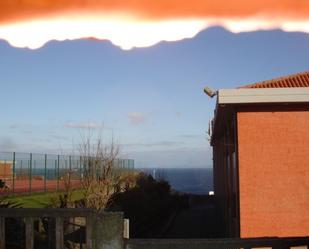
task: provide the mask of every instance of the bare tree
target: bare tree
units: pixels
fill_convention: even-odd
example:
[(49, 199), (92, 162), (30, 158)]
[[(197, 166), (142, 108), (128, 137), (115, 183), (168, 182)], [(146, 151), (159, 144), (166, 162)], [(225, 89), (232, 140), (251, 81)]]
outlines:
[(93, 136), (93, 132), (89, 130), (86, 136), (81, 136), (82, 140), (79, 148), (83, 166), (84, 168), (84, 174), (82, 180), (82, 186), (84, 197), (85, 206), (88, 208), (93, 208), (98, 210), (105, 209), (110, 201), (112, 196), (116, 193), (122, 190), (123, 178), (122, 173), (118, 166), (119, 158), (119, 145), (115, 143), (114, 138), (107, 144), (103, 142), (102, 136)]
[[(99, 210), (103, 210), (109, 205), (113, 203), (112, 197), (117, 193), (124, 191), (135, 186), (139, 174), (131, 170), (120, 167), (121, 159), (119, 159), (120, 153), (120, 146), (115, 141), (113, 136), (107, 144), (100, 133), (92, 128), (88, 128), (87, 130), (84, 129), (80, 134), (81, 140), (77, 148), (82, 167), (81, 182), (81, 190), (83, 194), (83, 207), (92, 208)], [(74, 174), (74, 171), (66, 171), (62, 178), (64, 186), (64, 193), (58, 194), (51, 199), (53, 207), (74, 207), (75, 205), (72, 199), (73, 190), (71, 180)]]

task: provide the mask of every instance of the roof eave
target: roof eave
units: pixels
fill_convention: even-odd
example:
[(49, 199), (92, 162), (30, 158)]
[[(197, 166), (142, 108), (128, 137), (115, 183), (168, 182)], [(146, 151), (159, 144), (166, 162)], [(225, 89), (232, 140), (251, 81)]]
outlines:
[(271, 104), (279, 105), (284, 104), (298, 104), (305, 103), (309, 104), (309, 87), (297, 88), (256, 88), (252, 89), (248, 88), (242, 89), (222, 89), (218, 91), (217, 98), (217, 102), (215, 110), (215, 114), (213, 119), (212, 134), (210, 143), (213, 145), (215, 135), (216, 135), (219, 123), (223, 121), (221, 120), (235, 109), (231, 107), (240, 106), (244, 106)]
[(247, 104), (270, 103), (302, 103), (309, 102), (309, 87), (299, 87), (297, 88), (262, 88), (244, 89), (222, 89), (218, 91), (218, 105), (237, 104)]

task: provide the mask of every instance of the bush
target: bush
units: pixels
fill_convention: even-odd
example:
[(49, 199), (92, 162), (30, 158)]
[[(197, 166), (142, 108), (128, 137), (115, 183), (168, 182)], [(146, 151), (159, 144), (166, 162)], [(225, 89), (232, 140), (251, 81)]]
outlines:
[(144, 174), (140, 174), (136, 183), (136, 186), (124, 192), (115, 194), (111, 200), (108, 211), (123, 211), (126, 218), (130, 219), (130, 236), (134, 238), (160, 237), (160, 232), (162, 232), (162, 228), (171, 215), (179, 209), (181, 205), (181, 198), (177, 195), (171, 193), (171, 188), (168, 182), (161, 180), (157, 181), (151, 177)]
[(6, 188), (5, 187), (6, 185), (4, 180), (0, 179), (0, 189)]

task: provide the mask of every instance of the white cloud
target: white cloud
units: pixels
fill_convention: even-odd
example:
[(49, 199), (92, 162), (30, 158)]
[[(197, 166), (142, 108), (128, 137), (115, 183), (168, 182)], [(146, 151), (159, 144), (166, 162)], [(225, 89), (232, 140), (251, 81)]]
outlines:
[(137, 125), (138, 125), (144, 122), (145, 120), (145, 115), (143, 113), (137, 112), (131, 112), (127, 114), (127, 116), (129, 120), (132, 123), (130, 124)]
[(146, 20), (142, 21), (134, 16), (124, 15), (112, 15), (107, 13), (101, 14), (96, 14), (92, 12), (82, 16), (75, 14), (58, 16), (53, 18), (44, 18), (28, 21), (6, 24), (0, 26), (0, 38), (7, 40), (12, 45), (18, 47), (27, 47), (32, 49), (36, 49), (41, 47), (50, 40), (58, 40), (58, 41), (79, 39), (91, 37), (101, 40), (109, 39), (115, 45), (127, 50), (136, 47), (146, 47), (154, 45), (161, 41), (177, 41), (186, 38), (192, 38), (206, 26), (204, 20), (196, 19), (175, 20), (153, 21)]

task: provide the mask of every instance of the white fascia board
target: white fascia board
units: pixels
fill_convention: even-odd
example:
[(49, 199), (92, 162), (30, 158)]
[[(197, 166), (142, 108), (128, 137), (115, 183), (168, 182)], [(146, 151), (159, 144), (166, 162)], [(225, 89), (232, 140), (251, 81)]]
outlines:
[(222, 89), (218, 91), (218, 104), (234, 104), (257, 103), (298, 103), (309, 102), (309, 87), (300, 87), (298, 88), (268, 88), (246, 89)]

